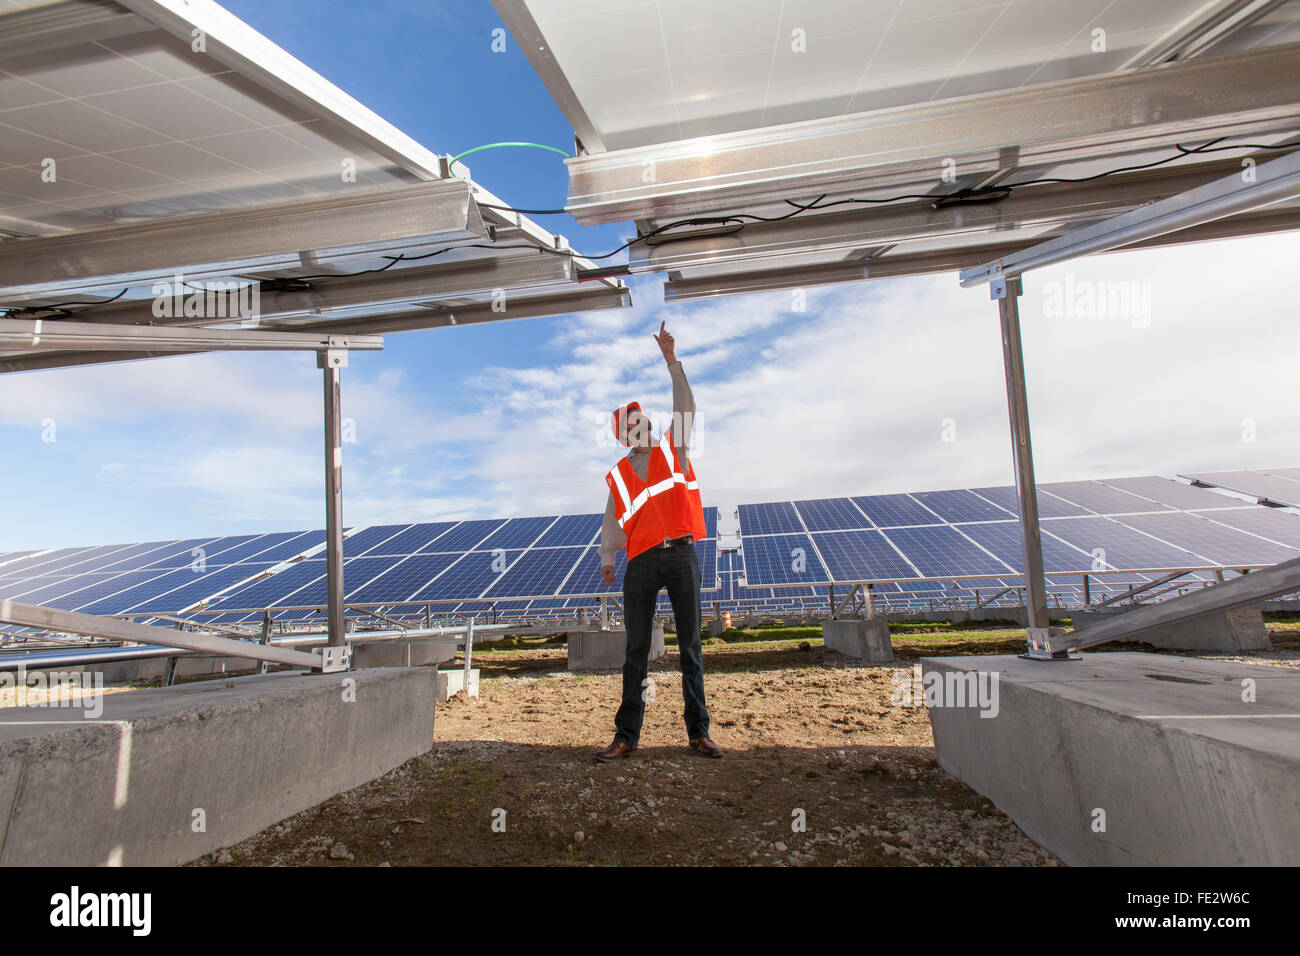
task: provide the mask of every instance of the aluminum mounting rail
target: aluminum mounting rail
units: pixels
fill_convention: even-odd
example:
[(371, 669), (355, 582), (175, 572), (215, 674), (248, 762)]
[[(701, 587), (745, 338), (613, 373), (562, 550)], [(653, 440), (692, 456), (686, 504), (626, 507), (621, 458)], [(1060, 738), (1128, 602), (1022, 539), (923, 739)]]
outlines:
[(350, 656), (346, 648), (324, 648), (321, 654), (308, 653), (277, 646), (233, 639), (202, 632), (190, 632), (144, 625), (115, 619), (4, 600), (0, 600), (0, 623), (4, 623), (102, 638), (185, 649), (292, 665), (330, 672), (348, 669)]
[(436, 244), (486, 240), (489, 232), (466, 181), (452, 179), (380, 189), (358, 186), (327, 197), (266, 204), (233, 210), (178, 216), (161, 220), (99, 227), (0, 243), (0, 293), (10, 306), (23, 299), (77, 290), (79, 294), (172, 279), (179, 272), (187, 279), (302, 267), (304, 251), (312, 252), (317, 263), (327, 266), (342, 259)]
[[(290, 350), (319, 351), (339, 349), (372, 351), (383, 349), (383, 338), (376, 335), (340, 336), (317, 332), (271, 331), (256, 329), (222, 329), (155, 327), (140, 325), (104, 325), (57, 319), (50, 320), (0, 319), (0, 347), (7, 348), (98, 351), (147, 350), (159, 352), (230, 351), (237, 350)], [(4, 370), (4, 360), (0, 357), (0, 370)]]
[(1065, 635), (1051, 635), (1048, 650), (1055, 652), (1092, 646), (1114, 640), (1125, 639), (1151, 629), (1166, 626), (1210, 614), (1241, 608), (1272, 597), (1300, 590), (1300, 557), (1182, 596), (1157, 603), (1144, 605)]
[(1300, 197), (1300, 150), (1265, 163), (1246, 167), (1238, 172), (1101, 222), (1075, 229), (1021, 251), (961, 272), (960, 283), (964, 288), (981, 284), (1002, 275), (1011, 276), (1077, 257), (1110, 250)]
[(1132, 70), (914, 106), (802, 122), (588, 155), (566, 160), (571, 176), (566, 210), (584, 224), (681, 217), (827, 193), (898, 187), (901, 183), (938, 182), (946, 160), (966, 175), (1004, 170), (1006, 148), (1015, 147), (1017, 169), (1109, 158), (1217, 137), (1289, 132), (1300, 126), (1300, 44), (1287, 44), (1152, 68)]

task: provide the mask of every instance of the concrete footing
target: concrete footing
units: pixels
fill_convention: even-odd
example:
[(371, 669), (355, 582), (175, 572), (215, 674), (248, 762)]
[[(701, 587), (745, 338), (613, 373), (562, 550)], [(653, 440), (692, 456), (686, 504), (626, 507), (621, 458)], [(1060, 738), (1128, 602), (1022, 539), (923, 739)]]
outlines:
[[(1272, 644), (1264, 624), (1261, 611), (1254, 609), (1238, 609), (1208, 615), (1160, 628), (1148, 630), (1134, 635), (1133, 640), (1162, 648), (1186, 650), (1234, 652), (1272, 649)], [(1076, 630), (1124, 614), (1129, 609), (1106, 609), (1092, 612), (1075, 611), (1072, 618)]]
[(1008, 655), (922, 659), (930, 717), (940, 766), (994, 802), (1030, 837), (1069, 865), (1300, 865), (1300, 732), (1300, 671), (1276, 666), (1222, 662), (1163, 655), (1123, 652), (1084, 655), (1083, 660), (1058, 662), (1030, 661)]
[(842, 654), (872, 662), (886, 662), (894, 660), (887, 619), (883, 618), (866, 619), (848, 619), (828, 620), (822, 623), (822, 632), (825, 646)]
[(467, 691), (467, 697), (479, 697), (479, 671), (476, 667), (471, 669), (467, 681), (465, 671), (463, 667), (453, 669), (436, 671), (436, 697), (439, 702), (445, 702), (451, 697), (463, 690)]
[(330, 674), (286, 672), (104, 695), (98, 719), (79, 708), (27, 707), (0, 709), (0, 865), (167, 865), (183, 863), (248, 837), (277, 822), (372, 779), (431, 749), (436, 675), (432, 668), (389, 668)]
[[(568, 671), (580, 671), (618, 669), (623, 666), (626, 655), (626, 631), (621, 629), (602, 630), (598, 629), (586, 629), (568, 631)], [(664, 656), (665, 652), (663, 625), (655, 624), (652, 629), (651, 644), (649, 659), (653, 661)]]
[(353, 663), (356, 668), (377, 667), (406, 667), (436, 664), (456, 658), (456, 646), (450, 642), (412, 641), (381, 641), (353, 644)]

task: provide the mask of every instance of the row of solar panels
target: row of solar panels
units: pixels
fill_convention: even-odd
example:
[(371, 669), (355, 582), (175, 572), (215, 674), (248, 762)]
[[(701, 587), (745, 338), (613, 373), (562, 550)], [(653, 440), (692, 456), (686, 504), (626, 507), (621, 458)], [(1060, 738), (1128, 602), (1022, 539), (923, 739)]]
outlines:
[[(0, 555), (0, 597), (91, 614), (178, 613), (200, 604), (215, 610), (289, 607), (322, 604), (326, 601), (326, 565), (323, 552), (324, 532), (316, 531), (191, 540)], [(603, 516), (592, 514), (370, 526), (349, 534), (344, 543), (346, 600), (357, 603), (441, 602), (546, 595), (564, 596), (611, 590), (602, 583), (596, 545)], [(712, 583), (716, 576), (714, 537), (696, 543), (703, 579)], [(716, 536), (717, 509), (707, 508), (705, 527)], [(221, 620), (238, 620), (250, 615), (234, 612)], [(626, 559), (620, 554), (616, 568), (621, 576)]]
[[(941, 578), (991, 576), (981, 587), (1018, 586), (1023, 561), (1013, 488), (1005, 487), (740, 505), (741, 550), (718, 563), (716, 508), (705, 509), (709, 538), (697, 543), (706, 601), (827, 600), (824, 586), (799, 594), (788, 586), (897, 578), (932, 578), (877, 587), (880, 600), (958, 596)], [(201, 604), (224, 622), (253, 618), (253, 609), (311, 607), (326, 602), (323, 531), (240, 536), (0, 555), (0, 597), (95, 614), (177, 613)], [(346, 599), (351, 604), (455, 601), (460, 610), (492, 607), (522, 613), (562, 613), (591, 602), (573, 595), (619, 592), (601, 583), (596, 546), (601, 515), (568, 515), (371, 526), (344, 539)], [(1163, 478), (1141, 478), (1050, 484), (1040, 487), (1045, 567), (1049, 573), (1271, 564), (1300, 555), (1300, 517)], [(1149, 577), (1140, 574), (1097, 579), (1095, 589), (1141, 583)], [(310, 616), (314, 612), (276, 612), (277, 617)], [(620, 577), (626, 562), (620, 552), (615, 569)]]
[[(743, 578), (749, 586), (867, 580), (1015, 575), (1024, 572), (1023, 544), (1015, 511), (1015, 488), (1003, 487), (740, 505), (739, 510)], [(1039, 487), (1044, 568), (1055, 573), (1268, 565), (1300, 556), (1300, 516), (1166, 479), (1150, 477), (1048, 484)]]
[(1300, 507), (1300, 467), (1250, 470), (1203, 472), (1183, 476), (1202, 485), (1218, 488), (1254, 497), (1259, 503), (1268, 503), (1281, 506)]

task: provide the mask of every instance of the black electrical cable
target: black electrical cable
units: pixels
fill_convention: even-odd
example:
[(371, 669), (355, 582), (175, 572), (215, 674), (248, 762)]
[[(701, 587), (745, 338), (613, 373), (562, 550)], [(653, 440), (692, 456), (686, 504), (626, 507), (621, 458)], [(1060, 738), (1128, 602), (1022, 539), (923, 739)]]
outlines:
[(45, 312), (53, 312), (62, 313), (65, 317), (75, 314), (66, 312), (67, 307), (84, 306), (95, 307), (111, 303), (121, 298), (129, 291), (129, 287), (123, 289), (117, 294), (110, 298), (95, 302), (68, 302), (45, 305), (8, 308), (4, 310), (7, 318), (15, 318)]

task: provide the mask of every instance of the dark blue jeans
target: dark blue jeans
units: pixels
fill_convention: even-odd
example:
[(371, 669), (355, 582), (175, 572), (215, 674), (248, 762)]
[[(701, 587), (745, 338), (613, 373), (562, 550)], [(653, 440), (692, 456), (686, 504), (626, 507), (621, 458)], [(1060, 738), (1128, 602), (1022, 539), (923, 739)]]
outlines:
[(688, 739), (704, 738), (709, 732), (709, 717), (705, 701), (700, 629), (700, 594), (701, 578), (697, 554), (693, 544), (687, 543), (667, 549), (654, 548), (637, 555), (628, 562), (623, 581), (623, 602), (627, 642), (621, 705), (615, 717), (616, 737), (635, 747), (638, 743), (644, 715), (644, 699), (655, 605), (660, 590), (666, 587), (675, 618), (685, 705), (684, 715)]

